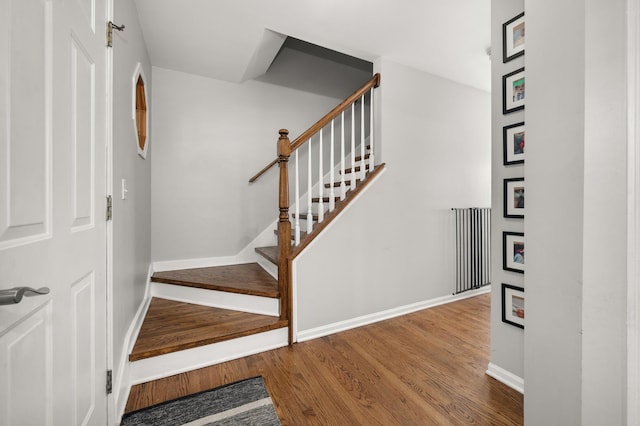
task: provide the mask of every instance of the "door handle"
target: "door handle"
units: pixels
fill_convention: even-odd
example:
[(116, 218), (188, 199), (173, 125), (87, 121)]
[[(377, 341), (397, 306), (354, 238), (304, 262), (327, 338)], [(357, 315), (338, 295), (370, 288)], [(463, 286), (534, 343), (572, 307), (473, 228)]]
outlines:
[(48, 287), (43, 287), (38, 289), (34, 289), (29, 287), (15, 287), (10, 289), (0, 290), (0, 305), (5, 305), (16, 304), (21, 302), (23, 297), (29, 297), (48, 294), (50, 290)]

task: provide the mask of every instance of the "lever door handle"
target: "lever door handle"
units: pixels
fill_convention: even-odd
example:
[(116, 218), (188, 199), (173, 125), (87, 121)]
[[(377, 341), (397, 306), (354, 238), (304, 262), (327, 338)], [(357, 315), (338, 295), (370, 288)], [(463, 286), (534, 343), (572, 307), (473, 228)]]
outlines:
[(29, 297), (48, 294), (50, 290), (48, 287), (43, 287), (38, 289), (34, 289), (29, 287), (15, 287), (10, 289), (0, 290), (0, 305), (5, 305), (16, 304), (21, 302), (23, 297)]

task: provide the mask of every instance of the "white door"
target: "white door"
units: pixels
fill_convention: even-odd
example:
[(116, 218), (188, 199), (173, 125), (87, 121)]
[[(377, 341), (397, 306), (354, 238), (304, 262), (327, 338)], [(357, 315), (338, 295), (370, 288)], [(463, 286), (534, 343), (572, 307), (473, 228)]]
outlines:
[(18, 304), (0, 306), (0, 425), (78, 425), (107, 423), (106, 368), (106, 307), (105, 142), (106, 53), (105, 40), (106, 0), (0, 0), (0, 291), (14, 287), (49, 287), (49, 295), (25, 298)]

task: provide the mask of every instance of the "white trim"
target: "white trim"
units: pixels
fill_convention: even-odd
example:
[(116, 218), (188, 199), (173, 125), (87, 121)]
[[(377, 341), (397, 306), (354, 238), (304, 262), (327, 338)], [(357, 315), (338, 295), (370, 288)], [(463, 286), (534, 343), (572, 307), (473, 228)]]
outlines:
[[(114, 353), (114, 237), (113, 221), (107, 221), (105, 230), (106, 234), (105, 238), (106, 266), (105, 274), (106, 336), (106, 369), (114, 371), (115, 358)], [(100, 194), (107, 196), (113, 194), (113, 125), (114, 121), (113, 114), (114, 97), (113, 78), (114, 65), (113, 60), (113, 49), (106, 47), (105, 52), (105, 93), (105, 163), (105, 194)], [(118, 396), (117, 391), (107, 395), (107, 424), (114, 424), (118, 418)], [(106, 21), (112, 21), (114, 14), (114, 0), (106, 0)], [(115, 371), (121, 375), (122, 367)], [(92, 19), (92, 25), (95, 25), (95, 19)], [(95, 6), (93, 11), (95, 15)]]
[(287, 346), (288, 342), (288, 329), (284, 327), (266, 332), (217, 343), (158, 356), (137, 361), (131, 363), (130, 371), (131, 385), (142, 383), (209, 366), (263, 352)]
[(637, 0), (628, 0), (627, 5), (627, 133), (628, 170), (627, 174), (628, 190), (627, 233), (629, 237), (627, 241), (627, 394), (627, 411), (626, 416), (628, 425), (640, 424), (640, 320), (639, 316), (640, 302), (640, 267), (638, 258), (640, 249), (640, 148), (640, 134), (639, 130), (640, 122), (640, 56), (637, 52), (640, 47), (640, 6)]
[(297, 262), (294, 260), (291, 264), (291, 275), (292, 279), (291, 288), (292, 318), (290, 318), (290, 323), (292, 330), (292, 343), (295, 343), (299, 341), (298, 336), (298, 303), (297, 268)]
[(218, 308), (279, 317), (279, 299), (260, 296), (242, 294), (184, 286), (153, 282), (150, 287), (151, 291), (151, 297), (155, 297), (187, 303)]
[(492, 287), (489, 285), (482, 288), (455, 295), (449, 295), (407, 305), (338, 322), (298, 332), (296, 337), (298, 342), (301, 342), (321, 337), (377, 322), (433, 307), (465, 299), (490, 292)]
[(218, 257), (174, 260), (153, 262), (153, 268), (155, 272), (159, 272), (177, 270), (221, 266), (251, 263), (255, 261), (245, 260), (241, 261), (237, 259), (237, 256), (228, 256), (224, 257)]
[(113, 379), (113, 395), (115, 415), (115, 421), (109, 424), (119, 424), (124, 411), (131, 387), (130, 378), (130, 363), (128, 360), (128, 356), (134, 345), (145, 317), (150, 302), (148, 286), (152, 273), (152, 269), (150, 265), (148, 272), (147, 281), (147, 288), (144, 299), (142, 300), (136, 313), (125, 335), (117, 371), (115, 370), (116, 375)]
[(492, 363), (489, 363), (486, 373), (488, 375), (524, 395), (524, 379), (496, 365)]

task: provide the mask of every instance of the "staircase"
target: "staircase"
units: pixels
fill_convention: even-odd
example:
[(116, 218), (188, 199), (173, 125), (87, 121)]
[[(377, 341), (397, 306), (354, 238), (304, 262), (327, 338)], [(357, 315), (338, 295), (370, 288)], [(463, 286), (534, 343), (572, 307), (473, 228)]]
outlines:
[(289, 321), (279, 316), (279, 293), (277, 280), (256, 263), (244, 264), (161, 272), (157, 272), (152, 275), (150, 286), (151, 299), (137, 338), (129, 356), (131, 382), (139, 383), (287, 345)]
[[(371, 92), (370, 105), (380, 78), (378, 75), (338, 106), (295, 141), (289, 142), (287, 130), (281, 130), (278, 145), (279, 156), (250, 181), (254, 181), (277, 163), (280, 167), (280, 182), (279, 195), (280, 213), (276, 233), (277, 245), (254, 248), (257, 255), (255, 263), (156, 272), (151, 276), (149, 305), (133, 348), (129, 356), (131, 383), (139, 383), (210, 365), (291, 344), (295, 340), (292, 331), (291, 262), (384, 168), (384, 164), (375, 165), (371, 141), (373, 133), (373, 114), (371, 114), (369, 139), (365, 139), (365, 93)], [(297, 154), (295, 158), (295, 188), (293, 213), (289, 214), (289, 187), (288, 164), (291, 154), (305, 144), (308, 148), (308, 161), (309, 169), (306, 194), (300, 194)], [(334, 123), (341, 116), (342, 135), (340, 161), (332, 161), (327, 172), (323, 167), (323, 127), (331, 126), (331, 158), (335, 159)], [(312, 138), (319, 133), (317, 180), (311, 178)], [(351, 146), (345, 150), (345, 111), (351, 106)], [(354, 103), (361, 99), (361, 126), (358, 146), (355, 128), (356, 115)], [(270, 262), (270, 267), (264, 264), (264, 260)]]

